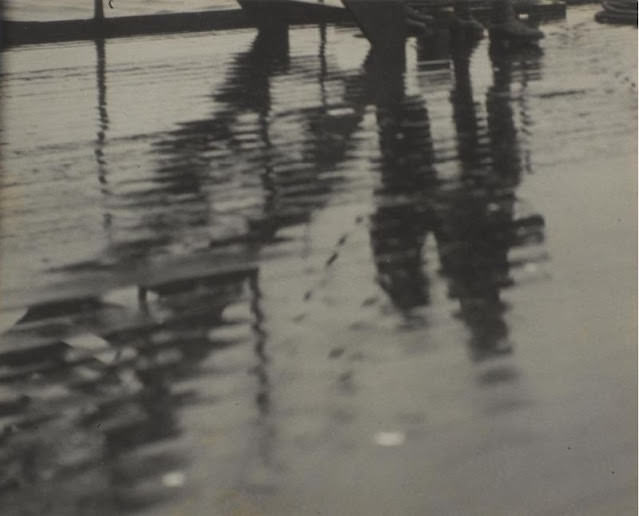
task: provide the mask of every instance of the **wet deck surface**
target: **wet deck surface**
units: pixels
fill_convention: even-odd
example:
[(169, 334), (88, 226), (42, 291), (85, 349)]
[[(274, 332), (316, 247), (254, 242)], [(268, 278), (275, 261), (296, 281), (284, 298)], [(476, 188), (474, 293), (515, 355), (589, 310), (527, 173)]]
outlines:
[(5, 515), (217, 514), (322, 515), (619, 515), (636, 513), (636, 84), (636, 28), (597, 26), (592, 20), (595, 8), (570, 8), (567, 20), (546, 25), (541, 51), (490, 48), (486, 39), (476, 49), (450, 48), (445, 38), (408, 46), (405, 73), (374, 55), (354, 28), (295, 28), (286, 39), (246, 31), (23, 47), (3, 53), (2, 204), (2, 343), (0, 349), (0, 505)]

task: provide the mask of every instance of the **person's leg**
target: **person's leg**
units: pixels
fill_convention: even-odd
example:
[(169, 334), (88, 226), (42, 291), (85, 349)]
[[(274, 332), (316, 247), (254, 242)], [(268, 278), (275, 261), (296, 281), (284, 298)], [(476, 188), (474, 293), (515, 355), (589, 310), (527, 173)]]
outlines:
[(422, 12), (412, 7), (404, 0), (403, 5), (406, 23), (409, 32), (414, 34), (423, 35), (427, 35), (432, 32), (434, 20), (432, 16)]
[(544, 34), (538, 29), (530, 26), (520, 21), (517, 17), (513, 7), (512, 0), (493, 0), (492, 7), (492, 17), (490, 29), (491, 38), (512, 40), (533, 41), (543, 38)]
[(451, 22), (451, 29), (455, 35), (467, 35), (476, 38), (482, 38), (484, 29), (482, 24), (476, 20), (472, 14), (470, 6), (470, 0), (455, 0), (454, 5), (454, 16)]

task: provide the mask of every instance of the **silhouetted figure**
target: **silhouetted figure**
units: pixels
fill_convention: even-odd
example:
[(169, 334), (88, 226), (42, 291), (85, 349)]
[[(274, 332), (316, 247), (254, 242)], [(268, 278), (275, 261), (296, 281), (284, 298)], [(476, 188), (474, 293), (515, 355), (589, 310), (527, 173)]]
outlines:
[(104, 19), (104, 13), (103, 0), (94, 0), (94, 19), (100, 21)]
[[(500, 291), (511, 283), (508, 252), (525, 239), (527, 233), (542, 234), (543, 220), (539, 215), (521, 219), (515, 219), (516, 196), (514, 191), (521, 179), (521, 162), (509, 91), (512, 78), (512, 58), (493, 52), (494, 85), (488, 91), (486, 100), (487, 126), (482, 128), (478, 122), (468, 67), (470, 50), (466, 47), (453, 53), (455, 84), (451, 97), (457, 134), (461, 174), (458, 184), (441, 198), (438, 210), (437, 240), (443, 272), (449, 280), (449, 294), (460, 302), (460, 317), (471, 331), (470, 345), (474, 358), (480, 359), (509, 352), (511, 347), (504, 315), (506, 308), (500, 297)], [(490, 160), (486, 162), (482, 157), (483, 151), (479, 143), (484, 135), (488, 135)]]
[(432, 227), (432, 214), (426, 197), (434, 182), (433, 152), (428, 113), (422, 97), (416, 96), (406, 96), (404, 89), (404, 53), (398, 53), (393, 57), (376, 53), (374, 48), (366, 64), (370, 83), (377, 85), (373, 100), (376, 106), (381, 158), (381, 187), (376, 193), (378, 207), (371, 217), (370, 235), (378, 282), (398, 309), (408, 316), (412, 308), (425, 305), (429, 303), (428, 281), (423, 271), (422, 249), (427, 233)]
[[(213, 95), (217, 110), (202, 119), (185, 122), (165, 140), (157, 145), (160, 161), (158, 177), (166, 176), (174, 187), (194, 185), (202, 181), (219, 185), (211, 194), (208, 201), (215, 211), (216, 191), (221, 191), (221, 186), (244, 177), (256, 190), (252, 197), (261, 200), (261, 204), (245, 216), (248, 224), (247, 233), (237, 236), (239, 242), (260, 244), (272, 239), (279, 227), (306, 222), (315, 207), (324, 202), (337, 178), (321, 177), (324, 172), (334, 172), (353, 146), (352, 138), (365, 113), (356, 100), (346, 99), (337, 111), (320, 96), (320, 102), (305, 106), (295, 106), (294, 112), (273, 114), (274, 82), (278, 76), (289, 73), (291, 66), (289, 51), (288, 28), (284, 25), (260, 27), (249, 51), (240, 53), (230, 64), (228, 77)], [(318, 79), (321, 89), (328, 81), (353, 85), (362, 81), (355, 77), (344, 78), (330, 72), (325, 53), (325, 39), (320, 39)], [(311, 61), (300, 59), (293, 65), (306, 74)], [(213, 239), (211, 245), (222, 245), (226, 240)]]

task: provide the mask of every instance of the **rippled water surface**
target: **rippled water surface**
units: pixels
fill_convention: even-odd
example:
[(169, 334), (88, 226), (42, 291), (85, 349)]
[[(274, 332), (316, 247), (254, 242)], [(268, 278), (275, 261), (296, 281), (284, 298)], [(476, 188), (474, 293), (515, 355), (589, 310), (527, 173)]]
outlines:
[(485, 39), (474, 49), (440, 36), (407, 45), (405, 60), (375, 55), (354, 27), (293, 27), (287, 35), (240, 31), (22, 47), (3, 52), (1, 268), (3, 337), (0, 346), (0, 504), (3, 514), (100, 515), (104, 514), (551, 515), (631, 514), (636, 511), (636, 83), (636, 28), (596, 26), (592, 8), (571, 8), (565, 21), (544, 25), (546, 36), (539, 49), (496, 48)]

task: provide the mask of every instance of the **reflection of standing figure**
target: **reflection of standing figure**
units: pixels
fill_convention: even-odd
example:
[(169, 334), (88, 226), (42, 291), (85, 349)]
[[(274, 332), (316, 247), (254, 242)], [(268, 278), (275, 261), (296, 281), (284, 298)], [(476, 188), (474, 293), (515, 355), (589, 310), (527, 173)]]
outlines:
[(490, 142), (490, 162), (486, 168), (480, 161), (480, 128), (477, 120), (468, 70), (468, 52), (460, 51), (454, 55), (455, 87), (452, 96), (462, 175), (458, 187), (442, 198), (437, 237), (443, 271), (449, 280), (450, 295), (460, 301), (460, 316), (470, 329), (472, 354), (479, 359), (510, 351), (507, 325), (504, 319), (505, 306), (500, 297), (500, 290), (510, 283), (508, 251), (522, 239), (522, 231), (540, 234), (543, 221), (539, 216), (515, 220), (516, 197), (514, 191), (520, 182), (521, 166), (516, 131), (509, 96), (512, 62), (508, 57), (494, 67), (494, 83), (487, 95), (487, 131)]
[(424, 194), (432, 185), (434, 178), (432, 144), (427, 110), (421, 97), (405, 96), (404, 91), (403, 58), (389, 60), (378, 54), (371, 54), (368, 63), (371, 80), (378, 85), (374, 100), (376, 105), (381, 157), (381, 188), (378, 192), (378, 208), (371, 218), (371, 242), (380, 286), (386, 291), (395, 306), (404, 312), (428, 303), (428, 283), (422, 268), (422, 250), (426, 235), (432, 224), (430, 209), (424, 201)]
[[(255, 124), (249, 128), (263, 143), (266, 169), (270, 155), (267, 120), (270, 107), (270, 81), (273, 75), (286, 69), (288, 65), (288, 31), (259, 31), (251, 50), (239, 54), (229, 67), (231, 71), (221, 90), (213, 95), (213, 100), (221, 105), (221, 109), (202, 118), (183, 122), (161, 139), (153, 143), (157, 164), (152, 177), (152, 188), (138, 189), (122, 197), (122, 202), (136, 207), (145, 206), (146, 211), (134, 210), (140, 215), (127, 225), (136, 231), (122, 232), (122, 237), (111, 246), (114, 254), (119, 257), (145, 257), (178, 244), (201, 249), (235, 237), (245, 230), (245, 213), (220, 213), (215, 202), (224, 195), (224, 186), (237, 181), (240, 173), (248, 175), (255, 169), (255, 165), (243, 167), (237, 174), (237, 156), (242, 148), (242, 141), (234, 124), (238, 117), (247, 112), (256, 114)], [(258, 183), (256, 199), (266, 190), (268, 204), (269, 187), (263, 188)], [(248, 187), (243, 190), (250, 194)], [(212, 183), (218, 187), (211, 189)]]

